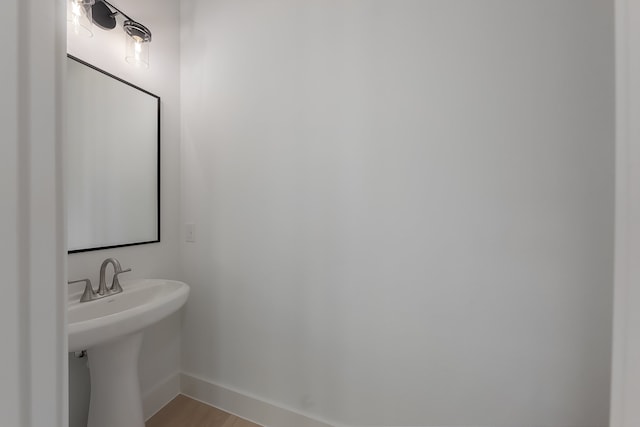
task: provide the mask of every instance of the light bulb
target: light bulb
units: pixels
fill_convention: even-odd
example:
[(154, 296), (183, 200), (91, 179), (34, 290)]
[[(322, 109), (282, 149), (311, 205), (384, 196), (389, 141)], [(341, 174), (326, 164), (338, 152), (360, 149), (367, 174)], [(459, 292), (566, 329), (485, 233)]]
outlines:
[(142, 40), (139, 38), (135, 38), (134, 51), (135, 51), (134, 55), (136, 64), (139, 64), (141, 60), (142, 44)]
[(81, 34), (80, 33), (81, 25), (80, 27), (81, 10), (81, 6), (75, 0), (72, 4), (72, 22), (74, 33), (77, 35)]

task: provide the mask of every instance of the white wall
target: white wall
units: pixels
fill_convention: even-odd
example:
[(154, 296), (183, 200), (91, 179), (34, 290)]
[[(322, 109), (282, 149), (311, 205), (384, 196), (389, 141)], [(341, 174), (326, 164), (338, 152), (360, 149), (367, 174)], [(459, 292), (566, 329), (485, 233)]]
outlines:
[(3, 57), (0, 67), (0, 125), (3, 134), (0, 143), (0, 268), (2, 275), (0, 306), (0, 335), (3, 347), (0, 357), (0, 411), (2, 425), (26, 427), (67, 427), (67, 402), (65, 308), (66, 293), (64, 251), (65, 243), (61, 146), (63, 129), (61, 91), (64, 72), (63, 63), (64, 48), (62, 2), (38, 2), (31, 0), (11, 0), (3, 3), (3, 18), (8, 20), (0, 29)]
[(640, 6), (637, 2), (626, 0), (616, 0), (616, 144), (617, 148), (616, 177), (616, 254), (615, 305), (612, 388), (611, 427), (634, 427), (640, 424), (640, 329), (640, 271), (637, 260), (640, 253), (640, 218), (638, 214), (640, 207), (640, 152), (639, 148), (640, 124), (640, 110), (637, 106), (640, 98), (640, 50)]
[[(140, 70), (130, 66), (124, 60), (125, 47), (124, 32), (121, 26), (109, 32), (94, 27), (94, 36), (91, 40), (68, 36), (68, 52), (98, 67), (145, 89), (161, 97), (161, 243), (68, 255), (69, 279), (90, 278), (97, 287), (100, 263), (105, 259), (112, 256), (118, 258), (122, 265), (134, 269), (127, 277), (132, 278), (179, 278), (178, 231), (179, 205), (179, 154), (179, 4), (170, 0), (122, 0), (114, 3), (130, 16), (144, 24), (152, 31), (153, 39), (150, 48), (150, 69)], [(180, 315), (176, 314), (146, 331), (139, 364), (141, 387), (146, 397), (180, 370)], [(70, 358), (71, 427), (79, 426), (86, 422), (86, 417), (89, 394), (88, 372), (83, 360)], [(154, 407), (146, 405), (144, 410), (148, 413)], [(105, 126), (118, 126), (113, 123), (105, 123)], [(177, 393), (177, 382), (172, 391)]]
[[(20, 313), (21, 301), (19, 278), (21, 274), (18, 263), (18, 206), (20, 202), (17, 183), (18, 173), (18, 90), (18, 67), (2, 67), (0, 78), (5, 94), (0, 100), (1, 111), (0, 122), (7, 143), (0, 144), (0, 157), (2, 164), (0, 171), (0, 186), (4, 201), (2, 205), (0, 228), (1, 243), (0, 264), (5, 272), (5, 279), (8, 285), (5, 289), (4, 296), (0, 301), (0, 322), (3, 339), (7, 346), (7, 351), (3, 353), (0, 376), (2, 386), (0, 398), (0, 411), (11, 424), (19, 425), (23, 415), (20, 401), (26, 396), (20, 389), (20, 378), (22, 371), (20, 355), (25, 340), (21, 338), (24, 328), (20, 324)], [(6, 42), (5, 55), (12, 60), (11, 64), (18, 59), (18, 39), (17, 34), (18, 18), (18, 1), (9, 1), (4, 11), (10, 20), (10, 25), (0, 27), (0, 37)]]
[(183, 335), (183, 370), (218, 385), (314, 416), (352, 425), (607, 426), (611, 332), (614, 161), (613, 84), (613, 3), (599, 0), (321, 1), (186, 0), (182, 2), (181, 89), (182, 109), (182, 222), (196, 223), (196, 243), (182, 243), (183, 279), (192, 286)]

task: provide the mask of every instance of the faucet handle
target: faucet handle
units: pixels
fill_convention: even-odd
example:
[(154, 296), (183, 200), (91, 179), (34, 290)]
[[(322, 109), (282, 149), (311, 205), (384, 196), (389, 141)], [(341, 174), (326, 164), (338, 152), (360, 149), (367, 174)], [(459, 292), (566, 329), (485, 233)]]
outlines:
[(110, 288), (109, 289), (109, 293), (112, 294), (123, 292), (123, 290), (119, 282), (119, 280), (118, 276), (122, 273), (129, 272), (133, 269), (129, 268), (127, 269), (114, 272), (112, 283)]
[(80, 302), (83, 302), (90, 301), (96, 298), (96, 293), (93, 288), (90, 279), (86, 278), (88, 279), (83, 279), (72, 281), (68, 281), (68, 284), (72, 284), (76, 283), (85, 282), (85, 288), (82, 296), (81, 297)]

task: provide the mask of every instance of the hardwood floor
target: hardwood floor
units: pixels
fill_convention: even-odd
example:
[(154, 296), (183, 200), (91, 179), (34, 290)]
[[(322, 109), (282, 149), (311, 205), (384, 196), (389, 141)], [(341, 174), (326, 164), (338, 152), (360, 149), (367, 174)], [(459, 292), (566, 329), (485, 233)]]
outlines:
[(179, 395), (146, 422), (146, 427), (259, 427), (261, 426), (248, 421), (197, 401), (183, 395)]

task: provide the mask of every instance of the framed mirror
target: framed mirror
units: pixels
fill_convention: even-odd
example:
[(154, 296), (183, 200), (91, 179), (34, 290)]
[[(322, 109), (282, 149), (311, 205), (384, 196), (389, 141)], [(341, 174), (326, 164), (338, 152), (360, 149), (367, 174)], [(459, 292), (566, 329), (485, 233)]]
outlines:
[(67, 208), (67, 237), (69, 253), (159, 242), (160, 238), (160, 98), (155, 95), (72, 56), (67, 55), (65, 168)]

